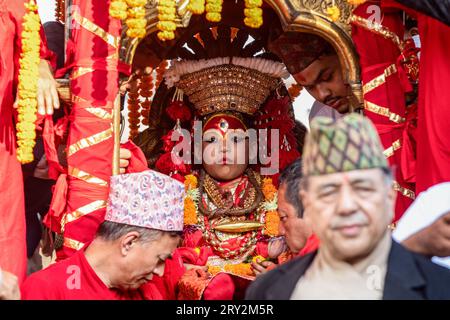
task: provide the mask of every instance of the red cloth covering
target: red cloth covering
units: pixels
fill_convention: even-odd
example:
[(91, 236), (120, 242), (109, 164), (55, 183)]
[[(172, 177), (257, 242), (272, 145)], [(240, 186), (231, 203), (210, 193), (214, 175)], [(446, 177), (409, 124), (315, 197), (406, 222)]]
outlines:
[[(71, 37), (72, 41), (68, 49), (68, 65), (73, 67), (71, 82), (71, 88), (73, 104), (70, 116), (70, 124), (68, 140), (68, 147), (67, 206), (65, 210), (70, 217), (64, 224), (64, 246), (58, 253), (58, 259), (67, 258), (93, 239), (99, 225), (104, 221), (105, 206), (97, 205), (102, 201), (106, 202), (108, 194), (108, 187), (104, 182), (109, 182), (112, 171), (113, 137), (111, 130), (112, 124), (112, 108), (118, 92), (118, 84), (119, 66), (117, 55), (118, 48), (116, 42), (111, 40), (119, 37), (121, 24), (119, 20), (110, 18), (108, 9), (110, 1), (100, 0), (73, 0), (72, 6), (78, 8), (74, 12), (73, 23), (77, 26), (71, 29)], [(93, 24), (109, 35), (102, 36), (103, 32), (93, 32), (89, 30)], [(79, 68), (89, 71), (77, 75)], [(85, 181), (86, 173), (93, 179)], [(78, 175), (74, 172), (84, 172)], [(97, 179), (102, 180), (100, 184)], [(76, 21), (81, 21), (81, 25)]]
[(450, 93), (448, 86), (450, 79), (450, 66), (448, 58), (450, 51), (450, 28), (437, 20), (403, 6), (392, 0), (382, 0), (385, 6), (395, 7), (404, 10), (418, 20), (419, 33), (421, 41), (420, 72), (419, 77), (418, 122), (416, 135), (417, 139), (417, 159), (415, 168), (416, 190), (416, 195), (434, 185), (443, 182), (450, 181), (450, 140), (448, 132), (450, 125), (450, 109), (449, 105)]
[[(2, 28), (0, 35), (0, 268), (13, 273), (19, 278), (19, 284), (24, 280), (26, 269), (26, 241), (24, 195), (21, 167), (16, 157), (16, 140), (13, 119), (14, 115), (13, 104), (15, 100), (19, 67), (19, 58), (21, 51), (21, 36), (23, 28), (22, 24), (25, 13), (24, 0), (8, 1), (0, 0), (0, 24)], [(43, 31), (41, 30), (43, 42), (41, 48), (41, 57), (45, 59), (52, 57), (51, 53), (46, 47)]]
[(420, 62), (418, 118), (418, 127), (416, 184), (418, 193), (426, 190), (435, 184), (450, 181), (450, 92), (449, 88), (450, 78), (450, 64), (449, 60), (450, 48), (450, 27), (432, 18), (422, 15), (418, 15), (420, 37), (422, 46)]
[(84, 250), (80, 250), (66, 260), (56, 263), (43, 270), (37, 272), (28, 277), (21, 288), (22, 299), (25, 300), (141, 300), (145, 299), (145, 290), (141, 289), (134, 291), (123, 292), (118, 290), (108, 288), (98, 276), (89, 264), (85, 257)]
[[(364, 85), (384, 73), (384, 70), (393, 64), (397, 66), (397, 71), (386, 78), (386, 82), (364, 95), (365, 100), (387, 109), (391, 112), (406, 119), (405, 92), (411, 91), (411, 87), (400, 63), (401, 52), (399, 46), (391, 40), (353, 23), (352, 28), (352, 35), (360, 60), (362, 81)], [(414, 156), (411, 152), (409, 137), (409, 121), (399, 124), (382, 115), (366, 110), (365, 114), (376, 126), (382, 143), (385, 149), (390, 148), (399, 139), (403, 150), (397, 150), (387, 159), (395, 171), (395, 179), (400, 186), (414, 192), (414, 184), (407, 182), (405, 176), (411, 181), (409, 164), (414, 160)], [(400, 11), (391, 9), (383, 9), (379, 7), (381, 11), (382, 25), (394, 33), (403, 41), (404, 28)], [(411, 203), (414, 200), (398, 191), (395, 213), (394, 222), (398, 220)], [(367, 7), (382, 3), (380, 1), (370, 1), (361, 5), (354, 10), (354, 14), (365, 19), (370, 19), (374, 12)], [(403, 149), (404, 144), (408, 146)]]

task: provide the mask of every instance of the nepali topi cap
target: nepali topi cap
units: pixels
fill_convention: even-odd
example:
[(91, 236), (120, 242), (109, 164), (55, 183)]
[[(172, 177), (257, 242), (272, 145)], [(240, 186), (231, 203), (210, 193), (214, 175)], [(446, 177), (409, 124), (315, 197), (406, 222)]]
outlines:
[(182, 231), (184, 218), (184, 203), (185, 189), (182, 183), (168, 176), (152, 170), (148, 170), (140, 173), (123, 174), (112, 176), (110, 182), (110, 190), (105, 220), (117, 223), (165, 231)]
[(322, 55), (335, 53), (335, 51), (331, 44), (321, 37), (314, 34), (299, 32), (287, 32), (282, 34), (277, 38), (270, 42), (268, 47), (270, 51), (278, 56), (282, 60), (290, 74), (294, 75), (304, 70)]
[(326, 117), (317, 117), (311, 123), (311, 129), (306, 138), (303, 154), (303, 176), (323, 175), (340, 172), (377, 168), (388, 168), (388, 164), (383, 152), (383, 148), (376, 130), (370, 120), (356, 113), (352, 113), (340, 119), (336, 120)]

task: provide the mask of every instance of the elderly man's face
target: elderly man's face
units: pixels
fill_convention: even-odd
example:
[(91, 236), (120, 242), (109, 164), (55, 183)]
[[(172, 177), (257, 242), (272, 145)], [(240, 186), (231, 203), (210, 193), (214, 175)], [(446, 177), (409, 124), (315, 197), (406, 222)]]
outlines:
[(349, 96), (351, 92), (350, 87), (344, 83), (341, 66), (337, 55), (329, 55), (320, 57), (299, 73), (293, 75), (298, 84), (304, 87), (316, 100), (329, 106), (335, 109), (342, 114), (349, 112)]
[(120, 283), (118, 286), (121, 290), (132, 290), (137, 289), (147, 282), (151, 280), (154, 274), (161, 276), (164, 274), (165, 260), (170, 257), (180, 241), (180, 237), (175, 237), (165, 232), (158, 240), (146, 242), (140, 241), (134, 242), (123, 261), (123, 271)]
[(301, 193), (306, 215), (311, 221), (314, 231), (321, 241), (321, 250), (327, 250), (334, 258), (351, 263), (365, 257), (372, 251), (388, 229), (393, 216), (395, 199), (395, 191), (388, 185), (381, 169), (368, 169), (308, 177), (308, 186)]
[(297, 254), (305, 245), (309, 236), (312, 234), (311, 229), (307, 223), (303, 219), (298, 216), (297, 212), (298, 208), (295, 208), (286, 198), (286, 185), (282, 184), (279, 188), (278, 193), (278, 212), (280, 219), (279, 231), (280, 235), (284, 236), (287, 244), (289, 248), (292, 253)]

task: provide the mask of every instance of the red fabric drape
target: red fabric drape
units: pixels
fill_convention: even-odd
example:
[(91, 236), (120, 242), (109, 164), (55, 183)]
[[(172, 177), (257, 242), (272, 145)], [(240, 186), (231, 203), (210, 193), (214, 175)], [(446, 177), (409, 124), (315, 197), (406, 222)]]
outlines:
[(450, 64), (449, 60), (450, 48), (450, 28), (437, 20), (423, 15), (418, 15), (419, 27), (419, 32), (422, 44), (420, 67), (419, 90), (419, 116), (418, 120), (417, 163), (416, 177), (417, 183), (417, 193), (421, 192), (438, 183), (450, 181), (450, 92), (449, 88), (450, 78)]
[(450, 51), (450, 28), (439, 21), (403, 6), (392, 0), (383, 0), (384, 5), (403, 9), (418, 20), (419, 32), (421, 43), (421, 55), (420, 64), (419, 87), (417, 138), (417, 160), (415, 170), (417, 194), (438, 183), (450, 181), (450, 138), (448, 131), (450, 124), (450, 107), (448, 102), (450, 98), (450, 92), (447, 88), (450, 80), (450, 69), (448, 59)]
[[(366, 84), (382, 74), (390, 65), (394, 65), (398, 71), (386, 77), (385, 83), (366, 93), (364, 100), (384, 108), (388, 108), (390, 112), (406, 119), (405, 93), (411, 89), (404, 72), (399, 62), (401, 54), (399, 46), (389, 39), (356, 24), (352, 24), (352, 36), (360, 59), (362, 82)], [(408, 122), (397, 123), (384, 116), (366, 109), (365, 114), (376, 126), (384, 148), (388, 150), (398, 139), (402, 146), (410, 144), (404, 129), (408, 127)], [(379, 1), (370, 1), (356, 8), (354, 14), (365, 19), (373, 17), (374, 11), (368, 8), (377, 4), (380, 11), (381, 24), (394, 33), (402, 40), (404, 31), (401, 16), (398, 11), (382, 9)], [(404, 166), (410, 162), (405, 160), (414, 156), (397, 149), (388, 159), (390, 164), (395, 169), (395, 180), (402, 187), (414, 191), (414, 184), (406, 182), (403, 171), (408, 171), (408, 166), (402, 169), (402, 160)], [(413, 200), (398, 191), (394, 221), (398, 220)]]
[[(67, 198), (66, 216), (63, 222), (64, 226), (64, 247), (58, 254), (58, 259), (66, 258), (72, 254), (84, 244), (92, 240), (100, 223), (104, 220), (105, 211), (104, 206), (87, 209), (93, 203), (107, 200), (108, 187), (104, 182), (108, 183), (112, 170), (113, 143), (112, 126), (112, 113), (113, 103), (118, 92), (118, 81), (117, 40), (120, 35), (120, 21), (109, 18), (109, 1), (101, 0), (73, 0), (74, 13), (71, 40), (76, 50), (72, 50), (68, 56), (68, 65), (73, 65), (71, 87), (73, 102), (67, 147), (68, 161)], [(79, 172), (86, 173), (90, 179), (83, 179)], [(84, 72), (77, 74), (81, 67)], [(106, 33), (108, 37), (101, 35)]]

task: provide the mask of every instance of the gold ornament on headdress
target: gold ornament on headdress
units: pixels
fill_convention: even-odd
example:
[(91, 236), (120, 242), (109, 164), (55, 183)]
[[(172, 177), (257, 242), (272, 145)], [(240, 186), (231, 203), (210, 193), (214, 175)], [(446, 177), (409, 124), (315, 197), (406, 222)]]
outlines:
[(200, 116), (225, 111), (235, 111), (251, 115), (257, 111), (272, 91), (280, 85), (280, 77), (285, 77), (287, 73), (283, 64), (268, 60), (256, 58), (232, 58), (227, 57), (207, 60), (175, 62), (165, 75), (166, 82), (169, 87), (175, 85), (186, 94)]

